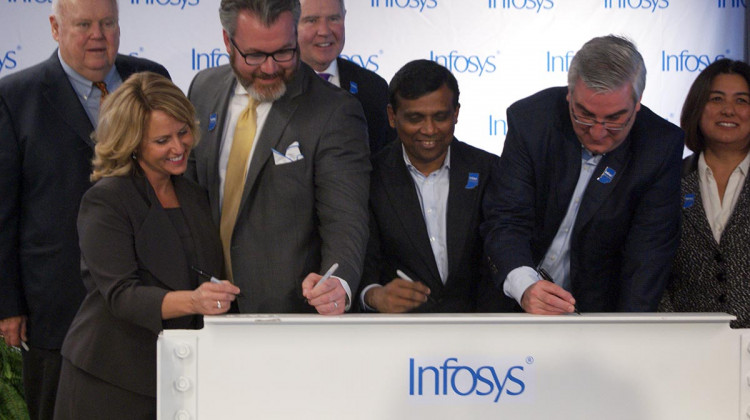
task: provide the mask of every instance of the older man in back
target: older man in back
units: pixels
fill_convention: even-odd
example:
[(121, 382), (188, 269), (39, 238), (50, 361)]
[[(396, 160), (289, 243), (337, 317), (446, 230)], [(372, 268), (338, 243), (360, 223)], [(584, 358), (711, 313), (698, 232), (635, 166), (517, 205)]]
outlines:
[(80, 259), (76, 226), (76, 221), (80, 199), (89, 186), (93, 145), (90, 135), (96, 127), (100, 100), (133, 73), (148, 70), (169, 76), (165, 68), (153, 62), (118, 54), (120, 33), (117, 0), (56, 0), (52, 2), (51, 32), (59, 47), (50, 58), (32, 67), (0, 79), (0, 221), (0, 332), (8, 345), (29, 347), (23, 355), (25, 396), (32, 419), (52, 418), (61, 360), (59, 350), (71, 321), (85, 293), (80, 276)]
[(345, 22), (346, 12), (344, 0), (301, 0), (301, 15), (298, 27), (298, 39), (302, 61), (311, 66), (319, 76), (353, 94), (361, 103), (367, 120), (370, 150), (372, 155), (396, 137), (396, 133), (389, 124), (386, 112), (388, 101), (388, 86), (385, 80), (374, 72), (361, 67), (339, 56), (345, 45)]

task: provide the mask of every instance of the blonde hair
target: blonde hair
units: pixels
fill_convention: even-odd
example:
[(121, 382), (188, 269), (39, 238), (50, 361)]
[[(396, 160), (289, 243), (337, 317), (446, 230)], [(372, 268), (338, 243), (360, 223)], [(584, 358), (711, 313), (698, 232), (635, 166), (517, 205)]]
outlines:
[(130, 175), (136, 173), (138, 167), (135, 157), (147, 129), (152, 111), (160, 110), (178, 121), (186, 123), (194, 139), (193, 147), (199, 143), (200, 135), (194, 107), (179, 88), (168, 79), (155, 73), (143, 72), (131, 75), (116, 91), (105, 98), (100, 111), (97, 129), (92, 136), (96, 144), (93, 162), (93, 171), (89, 179), (93, 182), (105, 177)]

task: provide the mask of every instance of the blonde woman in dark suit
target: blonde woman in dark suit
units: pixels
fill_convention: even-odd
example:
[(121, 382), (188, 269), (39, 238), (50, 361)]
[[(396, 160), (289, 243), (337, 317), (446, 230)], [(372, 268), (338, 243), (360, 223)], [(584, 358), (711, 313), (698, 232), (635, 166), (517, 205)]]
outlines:
[(746, 257), (750, 244), (750, 184), (746, 181), (750, 162), (750, 66), (745, 63), (722, 58), (705, 68), (692, 85), (682, 109), (681, 124), (686, 133), (686, 146), (695, 153), (684, 160), (682, 182), (682, 230), (679, 249), (675, 258), (671, 280), (661, 304), (660, 310), (686, 312), (727, 312), (738, 317), (731, 325), (736, 328), (750, 328), (750, 258)]
[(212, 224), (207, 195), (201, 188), (181, 176), (186, 169), (188, 157), (199, 136), (193, 107), (180, 90), (166, 78), (152, 73), (140, 73), (131, 77), (113, 94), (104, 101), (95, 137), (96, 145), (91, 179), (97, 183), (83, 196), (78, 221), (82, 274), (87, 293), (62, 346), (63, 365), (55, 411), (55, 419), (109, 418), (139, 419), (156, 418), (156, 339), (161, 330), (170, 328), (193, 329), (202, 327), (202, 315), (215, 315), (227, 312), (240, 289), (226, 281), (219, 284), (201, 281), (192, 266), (220, 277), (222, 269), (222, 257), (218, 231)]

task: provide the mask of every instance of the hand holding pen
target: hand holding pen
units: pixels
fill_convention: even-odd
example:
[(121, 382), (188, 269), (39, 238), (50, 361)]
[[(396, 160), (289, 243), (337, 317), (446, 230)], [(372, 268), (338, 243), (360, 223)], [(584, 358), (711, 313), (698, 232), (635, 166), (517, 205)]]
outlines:
[(315, 307), (318, 313), (325, 315), (336, 315), (344, 313), (346, 305), (347, 294), (338, 278), (331, 278), (340, 265), (334, 263), (326, 272), (323, 276), (316, 273), (311, 273), (302, 281), (302, 294), (306, 299), (308, 304)]
[(368, 289), (364, 298), (367, 305), (382, 313), (402, 313), (407, 312), (416, 308), (428, 301), (435, 302), (434, 298), (430, 296), (431, 291), (426, 285), (420, 282), (416, 282), (409, 276), (399, 269), (395, 272), (398, 277), (393, 279), (384, 285)]
[(221, 281), (214, 276), (196, 267), (191, 267), (192, 270), (208, 280), (195, 289), (193, 299), (200, 313), (209, 315), (226, 313), (237, 296), (244, 297), (239, 288), (228, 281)]
[(536, 314), (555, 315), (570, 313), (574, 312), (579, 313), (575, 305), (575, 300), (571, 293), (554, 283), (551, 277), (545, 270), (540, 268), (538, 272), (541, 279), (526, 289), (523, 294), (521, 301), (522, 308), (528, 313)]

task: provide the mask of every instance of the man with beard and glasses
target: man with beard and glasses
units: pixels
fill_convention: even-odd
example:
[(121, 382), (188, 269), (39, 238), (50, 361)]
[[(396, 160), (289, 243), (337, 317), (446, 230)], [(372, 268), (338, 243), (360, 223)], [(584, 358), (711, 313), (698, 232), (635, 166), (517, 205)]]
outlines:
[[(353, 96), (319, 78), (310, 67), (300, 62), (296, 29), (300, 14), (299, 0), (222, 0), (220, 10), (224, 41), (232, 65), (208, 69), (197, 74), (191, 85), (188, 96), (196, 107), (204, 140), (192, 155), (187, 174), (207, 189), (215, 222), (219, 225), (225, 256), (225, 273), (212, 273), (229, 279), (242, 289), (244, 296), (237, 299), (239, 311), (245, 313), (302, 313), (341, 314), (351, 306), (352, 290), (356, 292), (361, 274), (368, 233), (367, 207), (370, 165), (368, 157), (367, 128), (361, 105)], [(337, 263), (336, 275), (319, 285), (321, 274)]]

